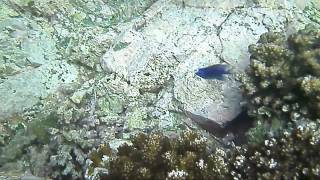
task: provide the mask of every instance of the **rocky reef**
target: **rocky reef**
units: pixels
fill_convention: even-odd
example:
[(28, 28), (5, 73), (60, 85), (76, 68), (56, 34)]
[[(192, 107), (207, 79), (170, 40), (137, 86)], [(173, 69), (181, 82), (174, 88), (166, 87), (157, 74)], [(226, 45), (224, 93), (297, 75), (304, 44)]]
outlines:
[[(319, 104), (318, 96), (319, 86), (313, 85), (305, 86), (303, 82), (306, 76), (317, 81), (318, 75), (317, 69), (319, 65), (320, 31), (312, 26), (307, 26), (306, 28), (287, 37), (279, 33), (266, 33), (261, 36), (258, 43), (249, 47), (251, 54), (251, 62), (247, 71), (247, 78), (243, 82), (244, 94), (248, 101), (248, 109), (253, 120), (257, 124), (248, 132), (249, 142), (239, 146), (224, 147), (219, 144), (208, 144), (204, 137), (194, 132), (188, 131), (181, 133), (179, 138), (170, 138), (161, 134), (154, 134), (148, 135), (140, 134), (133, 139), (131, 143), (122, 145), (115, 152), (106, 144), (90, 153), (89, 168), (87, 172), (88, 177), (106, 179), (234, 179), (316, 179), (320, 177), (319, 149), (320, 145), (320, 120), (316, 110), (317, 106), (312, 106), (308, 103)], [(258, 104), (256, 98), (270, 98), (270, 102)], [(301, 116), (294, 116), (289, 113), (299, 113)], [(279, 85), (281, 81), (288, 85)], [(275, 104), (274, 99), (278, 102), (284, 104)], [(262, 111), (260, 107), (264, 107), (266, 111)], [(287, 98), (288, 94), (292, 98)], [(283, 108), (287, 105), (287, 109)]]
[[(306, 4), (305, 8), (297, 8), (298, 4), (286, 6), (275, 3), (271, 6), (263, 1), (223, 0), (184, 1), (176, 0), (92, 1), (71, 0), (67, 1), (11, 0), (0, 4), (0, 179), (21, 179), (48, 177), (57, 179), (114, 178), (132, 179), (137, 178), (152, 179), (156, 177), (174, 179), (242, 178), (246, 177), (269, 178), (271, 172), (279, 177), (280, 170), (290, 177), (317, 177), (317, 162), (307, 165), (302, 159), (317, 155), (318, 141), (318, 121), (317, 106), (318, 86), (319, 34), (316, 29), (308, 28), (296, 34), (290, 35), (310, 23), (319, 24), (319, 11), (316, 3)], [(251, 52), (251, 62), (243, 88), (251, 116), (256, 126), (249, 131), (249, 144), (236, 148), (228, 137), (221, 139), (207, 133), (217, 133), (215, 127), (223, 128), (240, 113), (242, 100), (238, 77), (248, 65)], [(233, 67), (234, 73), (227, 76), (224, 81), (215, 80), (209, 81), (195, 76), (194, 70), (206, 66), (224, 62)], [(268, 31), (285, 33), (268, 33), (261, 36), (257, 45), (252, 45), (248, 53), (247, 46), (256, 42), (262, 34)], [(268, 101), (269, 97), (280, 101), (280, 105), (274, 107)], [(264, 142), (275, 141), (274, 152), (266, 153), (271, 147)], [(298, 164), (293, 174), (285, 170), (293, 165), (286, 162)], [(284, 67), (281, 72), (275, 71), (277, 65)], [(268, 104), (254, 103), (259, 98)], [(308, 146), (311, 141), (310, 150), (304, 151), (303, 146)], [(235, 130), (229, 137), (238, 135)], [(273, 96), (268, 90), (277, 91)], [(256, 157), (252, 152), (260, 152)], [(249, 161), (241, 161), (246, 156)], [(223, 135), (230, 133), (225, 129)], [(277, 156), (280, 151), (285, 155)], [(243, 170), (242, 165), (250, 168)]]
[(23, 109), (30, 108), (41, 100), (52, 94), (56, 93), (64, 85), (77, 84), (93, 78), (97, 72), (101, 72), (100, 58), (111, 45), (117, 33), (112, 27), (120, 23), (124, 23), (143, 12), (155, 1), (151, 0), (119, 1), (108, 1), (107, 3), (102, 1), (57, 1), (53, 2), (37, 0), (37, 1), (28, 0), (24, 1), (16, 0), (9, 1), (1, 2), (0, 7), (0, 22), (1, 36), (0, 41), (2, 45), (0, 51), (1, 58), (0, 71), (1, 82), (0, 89), (2, 102), (0, 105), (0, 119), (10, 117), (11, 114), (23, 112)]

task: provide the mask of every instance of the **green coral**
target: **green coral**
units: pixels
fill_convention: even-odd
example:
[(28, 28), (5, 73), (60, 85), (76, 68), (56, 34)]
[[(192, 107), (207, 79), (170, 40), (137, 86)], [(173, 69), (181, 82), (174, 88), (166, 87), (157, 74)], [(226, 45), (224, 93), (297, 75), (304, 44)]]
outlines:
[(279, 120), (287, 122), (296, 120), (301, 117), (312, 119), (320, 118), (320, 88), (319, 84), (320, 78), (320, 32), (319, 28), (309, 26), (292, 35), (286, 40), (285, 36), (279, 33), (269, 33), (263, 34), (257, 44), (248, 47), (251, 54), (251, 60), (250, 65), (247, 71), (248, 76), (245, 78), (243, 87), (244, 93), (248, 101), (248, 105), (250, 114), (260, 119), (271, 121), (275, 120)]
[(132, 112), (128, 112), (127, 115), (126, 125), (129, 130), (138, 129), (143, 129), (145, 126), (145, 119), (147, 119), (147, 110), (144, 109), (146, 108), (139, 108), (141, 109), (136, 109)]
[(159, 133), (152, 134), (150, 135), (140, 134), (132, 140), (132, 145), (125, 144), (119, 147), (116, 154), (111, 152), (110, 148), (107, 146), (101, 146), (98, 150), (91, 153), (90, 158), (92, 162), (89, 171), (89, 175), (93, 175), (94, 168), (100, 167), (108, 169), (108, 173), (100, 175), (102, 179), (185, 179), (223, 179), (227, 173), (225, 154), (221, 149), (209, 150), (208, 147), (206, 138), (196, 133), (190, 131), (186, 131), (178, 138), (170, 138)]
[(98, 100), (98, 108), (102, 110), (101, 114), (102, 115), (103, 115), (102, 113), (107, 114), (111, 112), (117, 114), (115, 113), (119, 113), (123, 112), (125, 99), (119, 95), (113, 94), (109, 92), (107, 92), (103, 97)]
[(35, 119), (27, 124), (26, 127), (26, 136), (34, 136), (37, 140), (37, 141), (45, 144), (49, 142), (49, 134), (48, 132), (49, 128), (56, 128), (58, 125), (58, 121), (59, 117), (54, 113), (52, 111), (52, 113), (45, 117), (40, 117), (39, 119)]

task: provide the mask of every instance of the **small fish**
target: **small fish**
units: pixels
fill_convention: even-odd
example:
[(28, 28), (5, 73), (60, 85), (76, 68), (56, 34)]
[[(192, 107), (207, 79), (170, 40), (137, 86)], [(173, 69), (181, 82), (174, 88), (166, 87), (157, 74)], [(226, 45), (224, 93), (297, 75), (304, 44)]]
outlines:
[(231, 74), (231, 67), (229, 65), (225, 64), (215, 64), (210, 66), (198, 69), (196, 73), (195, 74), (202, 78), (207, 79), (214, 79), (223, 80), (224, 78), (223, 74), (224, 75), (227, 74)]

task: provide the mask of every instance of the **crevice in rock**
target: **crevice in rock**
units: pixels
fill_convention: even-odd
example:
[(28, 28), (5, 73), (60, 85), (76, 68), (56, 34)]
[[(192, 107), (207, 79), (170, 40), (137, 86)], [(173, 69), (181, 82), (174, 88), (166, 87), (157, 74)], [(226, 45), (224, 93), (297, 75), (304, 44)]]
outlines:
[(230, 18), (236, 11), (244, 8), (244, 6), (238, 6), (240, 7), (236, 7), (231, 10), (231, 12), (229, 12), (225, 18), (216, 28), (216, 33), (219, 39), (219, 42), (221, 46), (221, 49), (219, 53), (217, 53), (218, 57), (220, 61), (220, 63), (224, 63), (231, 64), (223, 58), (222, 55), (224, 51), (224, 46), (223, 42), (221, 38), (221, 33), (223, 29), (223, 26)]

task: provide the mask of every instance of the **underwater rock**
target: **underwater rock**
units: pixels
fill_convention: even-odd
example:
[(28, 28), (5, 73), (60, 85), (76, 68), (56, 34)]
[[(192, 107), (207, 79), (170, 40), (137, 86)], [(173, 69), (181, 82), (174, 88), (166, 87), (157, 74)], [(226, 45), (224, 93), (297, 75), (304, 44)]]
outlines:
[(139, 129), (143, 130), (145, 127), (144, 122), (147, 118), (147, 112), (144, 108), (140, 108), (136, 107), (138, 108), (132, 112), (127, 113), (126, 121), (125, 126), (125, 128), (128, 128), (129, 130), (134, 129)]
[[(247, 46), (256, 42), (261, 34), (269, 30), (283, 31), (287, 28), (288, 13), (295, 14), (296, 19), (288, 19), (296, 24), (296, 28), (300, 28), (306, 20), (303, 16), (301, 11), (283, 9), (251, 8), (239, 7), (229, 11), (223, 8), (213, 9), (208, 8), (205, 13), (199, 7), (188, 6), (189, 0), (185, 8), (177, 1), (171, 4), (163, 1), (157, 1), (146, 13), (148, 23), (137, 29), (131, 24), (116, 27), (121, 31), (112, 46), (103, 57), (101, 63), (104, 70), (109, 73), (114, 73), (118, 76), (122, 77), (132, 86), (138, 88), (140, 93), (149, 93), (162, 94), (167, 91), (172, 94), (171, 99), (166, 96), (167, 100), (162, 100), (162, 96), (159, 96), (157, 109), (152, 114), (161, 119), (159, 108), (167, 109), (169, 104), (176, 104), (169, 109), (168, 115), (174, 111), (183, 113), (190, 118), (200, 117), (194, 121), (211, 121), (218, 126), (223, 127), (241, 112), (241, 93), (238, 80), (238, 74), (242, 73), (249, 63), (249, 54)], [(195, 70), (207, 66), (220, 63), (228, 63), (233, 69), (233, 74), (229, 75), (222, 81), (201, 79), (195, 75)], [(166, 116), (170, 118), (175, 118), (171, 115)]]
[(305, 7), (304, 12), (309, 19), (314, 22), (320, 24), (320, 2), (318, 1), (316, 1)]
[(7, 77), (0, 85), (0, 99), (2, 100), (0, 106), (0, 119), (7, 117), (15, 113), (20, 113), (36, 104), (41, 99), (47, 97), (51, 93), (53, 93), (57, 91), (60, 85), (64, 83), (71, 83), (75, 82), (77, 78), (78, 72), (75, 66), (69, 64), (58, 60), (54, 60), (47, 64), (43, 65), (38, 68), (23, 72), (14, 76)]
[[(71, 83), (76, 80), (78, 73), (74, 66), (60, 60), (56, 47), (55, 48), (56, 43), (49, 33), (39, 25), (29, 19), (25, 18), (2, 17), (0, 20), (0, 58), (0, 97), (1, 101), (0, 106), (0, 119), (6, 118), (14, 113), (21, 113), (25, 108), (29, 108), (36, 104), (39, 100), (44, 98), (50, 94), (56, 92), (60, 85), (64, 83)], [(2, 4), (0, 8), (4, 9), (6, 6)]]
[[(60, 86), (74, 82), (82, 78), (87, 78), (101, 69), (99, 63), (100, 58), (114, 38), (115, 33), (108, 28), (121, 22), (127, 21), (145, 11), (155, 0), (113, 1), (104, 2), (102, 1), (68, 1), (60, 0), (49, 3), (46, 1), (25, 1), (15, 0), (0, 4), (0, 66), (0, 89), (1, 95), (0, 114), (1, 118), (16, 113), (20, 113), (48, 96), (48, 94), (56, 93)], [(74, 97), (75, 103), (79, 103), (79, 97)]]
[(57, 50), (55, 47), (55, 41), (51, 38), (49, 34), (37, 24), (25, 18), (15, 18), (7, 17), (0, 20), (0, 33), (1, 36), (0, 41), (1, 44), (0, 49), (0, 75), (1, 79), (5, 79), (10, 76), (13, 76), (22, 72), (27, 71), (31, 69), (39, 67), (44, 64), (46, 64), (53, 60), (57, 59)]
[(234, 8), (243, 6), (247, 4), (247, 0), (200, 0), (202, 1), (196, 0), (174, 0), (174, 2), (181, 5), (185, 7), (202, 8), (213, 8), (218, 9), (229, 10), (234, 9)]
[[(11, 37), (10, 41), (19, 43), (29, 31), (33, 41), (26, 47), (27, 56), (32, 62), (31, 67), (23, 65), (20, 73), (14, 64), (5, 64), (2, 78), (0, 82), (0, 99), (6, 103), (0, 105), (0, 113), (22, 112), (26, 108), (33, 107), (25, 111), (25, 120), (32, 122), (38, 114), (32, 111), (42, 112), (46, 114), (56, 110), (59, 118), (55, 127), (44, 126), (35, 134), (40, 136), (49, 130), (49, 153), (41, 156), (51, 156), (49, 164), (43, 165), (53, 170), (49, 176), (53, 178), (82, 178), (87, 152), (101, 143), (112, 142), (115, 147), (139, 132), (150, 132), (160, 130), (166, 133), (171, 132), (176, 133), (186, 128), (188, 112), (199, 119), (192, 119), (216, 123), (219, 127), (223, 126), (241, 111), (240, 103), (241, 99), (237, 81), (238, 75), (248, 64), (249, 55), (247, 45), (255, 42), (262, 33), (268, 30), (281, 31), (286, 30), (287, 22), (298, 21), (292, 25), (298, 29), (305, 24), (302, 12), (291, 9), (276, 9), (241, 6), (242, 1), (233, 6), (218, 5), (216, 9), (210, 5), (203, 7), (192, 6), (196, 1), (189, 1), (184, 5), (172, 1), (160, 0), (148, 9), (141, 17), (128, 22), (130, 18), (142, 12), (154, 1), (150, 0), (122, 1), (99, 1), (89, 0), (84, 2), (79, 0), (66, 1), (62, 0), (54, 1), (12, 1), (0, 4), (1, 22), (8, 17), (32, 21), (28, 26), (24, 26), (15, 32), (10, 28), (0, 33), (9, 33), (0, 37)], [(235, 69), (234, 74), (227, 75), (225, 81), (209, 81), (195, 76), (195, 69), (219, 63), (227, 63)], [(46, 136), (43, 140), (28, 141), (22, 146), (28, 146), (31, 142), (35, 146), (40, 146), (48, 140)], [(5, 133), (0, 142), (14, 147), (15, 140), (10, 143), (10, 138)], [(304, 86), (313, 87), (313, 78), (302, 80)], [(15, 158), (23, 156), (23, 162), (28, 155), (13, 151)], [(170, 173), (170, 178), (182, 171), (174, 169)], [(38, 158), (30, 158), (30, 166), (34, 165)], [(34, 57), (31, 49), (36, 49), (39, 59)], [(6, 8), (8, 3), (12, 6), (13, 12)], [(224, 164), (214, 167), (218, 172)], [(19, 56), (22, 51), (13, 49)], [(10, 14), (3, 19), (3, 12)], [(35, 148), (29, 153), (38, 153)], [(37, 43), (45, 48), (35, 47)], [(3, 158), (2, 162), (13, 160)], [(141, 169), (140, 173), (146, 173), (145, 169)], [(105, 72), (101, 72), (100, 59), (102, 68)], [(5, 54), (4, 61), (9, 54)], [(236, 2), (232, 0), (223, 2)], [(52, 45), (52, 39), (56, 44)]]

